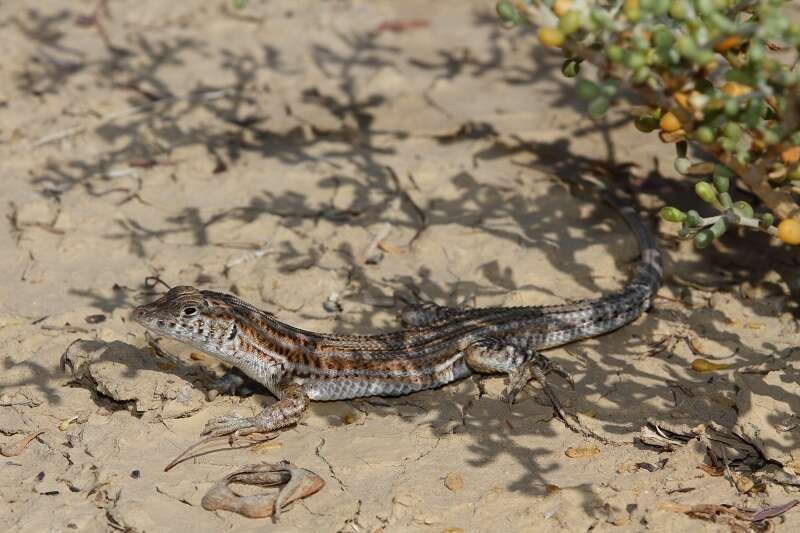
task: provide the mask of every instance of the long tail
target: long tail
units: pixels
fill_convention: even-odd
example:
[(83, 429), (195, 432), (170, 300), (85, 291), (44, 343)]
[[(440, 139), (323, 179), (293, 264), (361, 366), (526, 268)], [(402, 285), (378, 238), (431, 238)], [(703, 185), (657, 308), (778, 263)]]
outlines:
[(661, 283), (663, 270), (661, 254), (657, 247), (654, 235), (644, 223), (633, 207), (607, 192), (602, 198), (619, 212), (636, 238), (640, 253), (640, 260), (636, 274), (628, 284), (628, 288), (637, 288), (644, 291), (648, 300), (648, 305), (650, 304)]

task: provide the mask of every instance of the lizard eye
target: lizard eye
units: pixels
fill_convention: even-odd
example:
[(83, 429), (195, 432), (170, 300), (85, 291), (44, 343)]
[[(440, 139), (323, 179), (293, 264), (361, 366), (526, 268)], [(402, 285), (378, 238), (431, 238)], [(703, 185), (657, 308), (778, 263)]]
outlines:
[(182, 310), (183, 315), (186, 316), (192, 316), (196, 314), (197, 312), (197, 308), (195, 307), (187, 307)]

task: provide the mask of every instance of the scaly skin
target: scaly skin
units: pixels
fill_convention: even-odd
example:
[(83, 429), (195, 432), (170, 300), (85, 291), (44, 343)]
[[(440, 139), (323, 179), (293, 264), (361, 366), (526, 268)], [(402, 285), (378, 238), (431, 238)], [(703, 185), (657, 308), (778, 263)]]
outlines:
[(508, 394), (511, 401), (531, 378), (541, 382), (559, 414), (564, 415), (543, 379), (550, 370), (568, 377), (538, 351), (610, 332), (634, 320), (649, 307), (661, 281), (661, 258), (652, 235), (630, 207), (613, 204), (635, 234), (642, 258), (634, 278), (620, 291), (595, 299), (562, 305), (546, 306), (480, 308), (463, 310), (432, 305), (419, 306), (408, 315), (414, 326), (392, 332), (367, 336), (321, 334), (293, 327), (231, 295), (184, 286), (174, 287), (157, 301), (135, 308), (132, 318), (152, 332), (185, 342), (234, 366), (265, 386), (280, 400), (255, 417), (224, 416), (208, 422), (203, 434), (220, 435), (271, 431), (298, 422), (311, 400), (339, 400), (373, 395), (394, 396), (437, 387), (476, 373), (509, 373), (511, 383)]

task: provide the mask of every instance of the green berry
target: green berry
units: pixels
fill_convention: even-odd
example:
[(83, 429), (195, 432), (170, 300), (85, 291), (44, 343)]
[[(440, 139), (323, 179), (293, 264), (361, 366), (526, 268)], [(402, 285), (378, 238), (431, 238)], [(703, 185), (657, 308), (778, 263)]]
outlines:
[(736, 147), (737, 147), (735, 142), (728, 138), (722, 138), (720, 141), (720, 145), (723, 150), (728, 153), (732, 153), (736, 151)]
[(634, 71), (631, 77), (631, 81), (635, 84), (640, 85), (646, 83), (651, 76), (651, 70), (646, 66), (644, 66), (639, 68)]
[(673, 0), (669, 8), (669, 13), (670, 17), (676, 20), (684, 20), (688, 17), (689, 13), (689, 7), (688, 3), (684, 0)]
[(741, 127), (738, 123), (732, 122), (727, 122), (722, 128), (722, 134), (729, 139), (734, 142), (738, 142), (742, 137), (743, 131)]
[(704, 201), (711, 204), (718, 202), (717, 194), (711, 184), (705, 181), (699, 181), (695, 186), (695, 191), (698, 196)]
[(601, 91), (600, 87), (596, 83), (584, 79), (580, 79), (576, 84), (575, 88), (577, 96), (583, 100), (590, 101), (594, 99), (600, 95)]
[(638, 52), (631, 52), (625, 55), (625, 63), (630, 69), (635, 70), (644, 66), (647, 64), (647, 60), (645, 54)]
[(733, 98), (725, 100), (724, 107), (724, 111), (727, 116), (732, 118), (739, 114), (739, 104), (737, 100)]
[(700, 126), (694, 133), (695, 137), (697, 141), (703, 144), (708, 144), (712, 143), (715, 139), (715, 137), (713, 129), (707, 126)]
[(764, 60), (764, 47), (759, 43), (752, 40), (748, 48), (748, 57), (749, 61), (752, 65), (756, 65)]
[(574, 77), (578, 75), (580, 71), (580, 61), (576, 59), (566, 59), (562, 65), (562, 73), (565, 77), (570, 78)]
[(578, 11), (570, 10), (559, 19), (558, 27), (565, 35), (569, 35), (575, 32), (581, 28), (581, 15)]
[(602, 93), (607, 97), (611, 98), (615, 96), (617, 92), (617, 85), (612, 81), (609, 80), (602, 83), (601, 88)]
[(725, 217), (721, 217), (710, 227), (708, 231), (710, 231), (714, 238), (718, 238), (722, 236), (726, 232), (728, 228), (728, 224)]
[(653, 14), (658, 15), (665, 15), (669, 11), (671, 2), (670, 0), (655, 0), (652, 10)]
[(695, 43), (693, 39), (687, 35), (682, 35), (677, 39), (676, 44), (676, 49), (683, 57), (690, 58), (694, 57), (697, 52), (697, 48)]
[(713, 0), (695, 0), (695, 4), (698, 12), (704, 15), (706, 15), (714, 11), (714, 5)]
[(669, 222), (682, 223), (687, 219), (687, 214), (680, 210), (674, 207), (666, 206), (661, 209), (659, 213), (662, 219)]
[(603, 29), (610, 29), (613, 25), (613, 21), (609, 13), (604, 9), (597, 8), (590, 11), (590, 19), (598, 28)]
[(674, 160), (674, 167), (677, 172), (683, 175), (687, 175), (692, 164), (690, 160), (684, 157), (679, 157)]
[(726, 176), (718, 175), (715, 174), (712, 179), (715, 189), (720, 193), (728, 193), (730, 188), (730, 178)]
[(694, 240), (695, 247), (699, 249), (703, 249), (709, 246), (714, 238), (714, 234), (708, 229), (706, 229), (701, 231), (695, 235)]
[(662, 49), (666, 49), (672, 47), (675, 42), (675, 38), (670, 30), (669, 30), (663, 26), (653, 32), (652, 37), (653, 44), (658, 48)]
[(695, 227), (699, 226), (703, 224), (703, 219), (696, 210), (689, 210), (687, 213), (687, 218), (686, 223), (691, 227)]
[(513, 4), (506, 0), (501, 0), (496, 5), (496, 12), (501, 19), (512, 24), (518, 24), (522, 19), (521, 15)]
[(604, 115), (608, 109), (610, 104), (609, 99), (605, 96), (600, 95), (593, 100), (589, 103), (588, 112), (590, 117), (594, 119), (598, 119)]
[(729, 168), (721, 164), (715, 165), (713, 173), (714, 177), (732, 178), (735, 174)]
[(606, 49), (606, 54), (609, 60), (615, 63), (619, 63), (623, 60), (624, 56), (624, 51), (620, 46), (611, 44)]
[(762, 133), (762, 138), (765, 144), (770, 145), (774, 145), (780, 142), (781, 138), (781, 134), (777, 131), (770, 129), (765, 129)]
[(647, 133), (651, 132), (659, 127), (659, 123), (658, 119), (650, 115), (645, 115), (636, 118), (634, 124), (637, 129), (642, 132)]
[(742, 217), (751, 218), (754, 216), (754, 211), (752, 207), (748, 202), (744, 201), (738, 201), (733, 204), (734, 211)]

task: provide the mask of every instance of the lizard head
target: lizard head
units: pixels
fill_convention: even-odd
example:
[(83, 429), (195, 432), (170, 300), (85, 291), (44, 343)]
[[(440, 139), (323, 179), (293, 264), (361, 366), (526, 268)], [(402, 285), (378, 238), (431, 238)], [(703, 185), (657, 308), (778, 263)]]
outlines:
[(154, 333), (197, 346), (206, 349), (215, 332), (221, 329), (220, 325), (214, 323), (211, 304), (201, 291), (189, 286), (178, 286), (171, 289), (162, 297), (155, 301), (135, 308), (130, 318)]

